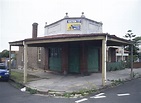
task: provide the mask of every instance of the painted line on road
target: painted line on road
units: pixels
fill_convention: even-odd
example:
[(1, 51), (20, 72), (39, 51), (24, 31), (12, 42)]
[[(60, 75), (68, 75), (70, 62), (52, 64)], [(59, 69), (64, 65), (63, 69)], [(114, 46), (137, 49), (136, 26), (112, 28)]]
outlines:
[(97, 99), (101, 98), (105, 98), (107, 96), (96, 96), (94, 97), (90, 97), (93, 98)]
[(106, 93), (101, 93), (96, 95), (92, 97), (89, 98), (105, 98), (107, 96), (102, 96)]
[(75, 103), (78, 103), (88, 100), (87, 98), (83, 98), (83, 99), (75, 101)]
[(102, 93), (95, 95), (96, 96), (100, 96), (105, 94), (106, 93)]
[(126, 96), (131, 95), (129, 93), (126, 93), (122, 94), (117, 94), (117, 96)]

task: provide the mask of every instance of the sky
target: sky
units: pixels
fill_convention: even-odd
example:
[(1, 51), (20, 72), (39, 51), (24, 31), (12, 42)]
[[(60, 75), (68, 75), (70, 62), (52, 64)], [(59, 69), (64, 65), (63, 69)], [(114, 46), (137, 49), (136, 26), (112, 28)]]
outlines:
[[(0, 0), (0, 52), (5, 49), (9, 50), (9, 42), (20, 40), (22, 40), (26, 38), (31, 38), (32, 36), (32, 24), (35, 22), (39, 23), (38, 28), (38, 36), (44, 36), (44, 31), (45, 21), (49, 24), (61, 19), (64, 18), (66, 12), (67, 12), (69, 17), (80, 17), (82, 12), (84, 12), (85, 17), (103, 23), (103, 32), (106, 33), (112, 34), (122, 38), (126, 34), (128, 30), (132, 30), (133, 33), (137, 36), (141, 36), (141, 0)], [(18, 49), (12, 46), (12, 50), (16, 50)]]

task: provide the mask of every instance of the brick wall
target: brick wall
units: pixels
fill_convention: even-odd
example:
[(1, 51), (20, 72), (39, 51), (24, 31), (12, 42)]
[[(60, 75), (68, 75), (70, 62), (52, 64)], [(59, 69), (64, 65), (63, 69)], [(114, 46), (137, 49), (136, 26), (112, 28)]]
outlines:
[[(44, 69), (45, 68), (45, 50), (44, 47), (41, 47), (41, 61), (39, 61), (37, 60), (37, 63), (36, 62), (38, 68)], [(36, 55), (37, 56), (37, 54)], [(38, 59), (38, 58), (37, 59)]]
[(133, 65), (134, 68), (141, 68), (141, 62), (134, 62)]
[(23, 67), (23, 61), (22, 57), (23, 53), (23, 47), (21, 46), (19, 46), (19, 51), (16, 57), (17, 63), (17, 67), (18, 69), (22, 69)]
[[(34, 69), (38, 69), (39, 68), (44, 69), (45, 61), (44, 63), (45, 59), (45, 51), (43, 47), (41, 49), (41, 61), (38, 61), (38, 47), (28, 47), (27, 51), (28, 50), (27, 56), (28, 54), (28, 68)], [(21, 46), (20, 48), (19, 46), (19, 51), (17, 55), (17, 68), (21, 69), (20, 68), (22, 69), (23, 67), (23, 55), (24, 51), (23, 50), (23, 46)]]

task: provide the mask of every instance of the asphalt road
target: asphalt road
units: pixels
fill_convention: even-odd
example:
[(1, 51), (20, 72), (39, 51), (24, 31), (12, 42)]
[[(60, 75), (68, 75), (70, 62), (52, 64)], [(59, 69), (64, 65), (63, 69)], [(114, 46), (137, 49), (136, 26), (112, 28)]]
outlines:
[(74, 103), (75, 100), (74, 99), (64, 98), (55, 98), (43, 96), (36, 95), (32, 95), (28, 93), (22, 92), (19, 90), (15, 88), (10, 84), (6, 82), (0, 82), (0, 103)]
[(74, 102), (77, 103), (141, 103), (141, 78), (137, 79), (136, 79), (129, 82), (127, 82), (124, 84), (114, 88), (111, 88), (102, 92), (98, 94), (94, 94), (85, 98), (79, 99), (76, 101)]
[(75, 99), (69, 98), (57, 98), (49, 97), (45, 96), (33, 95), (30, 94), (25, 92), (21, 92), (21, 91), (15, 88), (10, 84), (7, 82), (0, 82), (0, 103), (141, 103), (141, 78), (135, 80), (133, 80), (117, 87), (108, 89), (98, 94), (94, 94), (90, 96), (82, 98), (77, 98), (79, 99), (73, 98)]

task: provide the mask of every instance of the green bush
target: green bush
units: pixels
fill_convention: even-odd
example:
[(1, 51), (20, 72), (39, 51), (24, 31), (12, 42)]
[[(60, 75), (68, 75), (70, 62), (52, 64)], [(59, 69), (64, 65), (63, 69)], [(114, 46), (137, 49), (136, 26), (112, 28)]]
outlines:
[(123, 61), (119, 62), (107, 62), (107, 71), (113, 71), (125, 69), (126, 63)]

